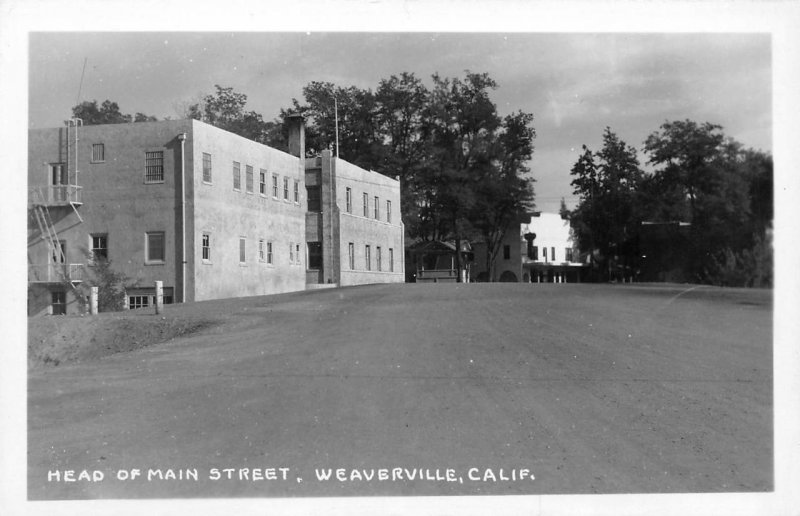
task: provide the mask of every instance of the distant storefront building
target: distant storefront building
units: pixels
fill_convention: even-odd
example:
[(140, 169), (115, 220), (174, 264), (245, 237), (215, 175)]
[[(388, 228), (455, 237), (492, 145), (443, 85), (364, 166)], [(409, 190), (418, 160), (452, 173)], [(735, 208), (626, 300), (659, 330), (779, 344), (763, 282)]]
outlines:
[(524, 221), (508, 229), (497, 254), (491, 272), (486, 267), (486, 246), (483, 242), (474, 244), (475, 255), (474, 276), (477, 281), (552, 283), (580, 282), (587, 269), (586, 265), (580, 261), (580, 257), (570, 231), (569, 221), (562, 219), (558, 213), (532, 213)]

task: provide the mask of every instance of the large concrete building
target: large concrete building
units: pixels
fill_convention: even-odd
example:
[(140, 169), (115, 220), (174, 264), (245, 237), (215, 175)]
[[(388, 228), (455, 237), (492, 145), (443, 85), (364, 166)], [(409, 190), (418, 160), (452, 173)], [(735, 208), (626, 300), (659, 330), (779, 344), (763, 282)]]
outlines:
[(400, 182), (373, 171), (367, 171), (331, 155), (331, 151), (323, 151), (320, 157), (305, 159), (305, 178), (308, 195), (308, 212), (306, 216), (306, 236), (309, 252), (309, 262), (307, 280), (309, 284), (336, 284), (344, 286), (368, 283), (398, 283), (404, 281), (403, 237), (404, 231), (400, 211)]
[[(326, 153), (306, 167), (302, 118), (290, 117), (289, 154), (194, 120), (184, 120), (89, 126), (74, 121), (62, 128), (29, 131), (29, 222), (28, 226), (29, 314), (74, 313), (84, 310), (85, 287), (94, 277), (96, 260), (108, 259), (113, 270), (126, 275), (126, 302), (131, 309), (153, 304), (154, 281), (163, 281), (165, 303), (270, 294), (302, 290), (313, 284), (346, 285), (402, 280), (403, 263), (402, 236), (398, 182), (332, 158)], [(344, 189), (378, 199), (382, 206), (375, 217), (354, 218), (338, 213), (346, 203)], [(341, 261), (342, 249), (371, 254), (367, 259)], [(334, 244), (340, 249), (339, 257), (329, 249), (327, 259), (324, 250)], [(325, 180), (325, 170), (331, 187), (319, 189)], [(319, 193), (329, 199), (319, 204)]]

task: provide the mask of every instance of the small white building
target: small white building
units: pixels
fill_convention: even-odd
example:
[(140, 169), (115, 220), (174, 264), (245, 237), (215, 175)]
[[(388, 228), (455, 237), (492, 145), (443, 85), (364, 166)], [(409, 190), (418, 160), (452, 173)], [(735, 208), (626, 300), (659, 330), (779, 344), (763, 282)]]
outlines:
[(492, 275), (486, 269), (486, 244), (480, 243), (475, 245), (474, 277), (479, 281), (523, 282), (548, 283), (580, 282), (585, 265), (580, 262), (579, 254), (572, 236), (569, 222), (556, 213), (546, 213), (536, 212), (516, 227), (508, 230), (493, 264)]

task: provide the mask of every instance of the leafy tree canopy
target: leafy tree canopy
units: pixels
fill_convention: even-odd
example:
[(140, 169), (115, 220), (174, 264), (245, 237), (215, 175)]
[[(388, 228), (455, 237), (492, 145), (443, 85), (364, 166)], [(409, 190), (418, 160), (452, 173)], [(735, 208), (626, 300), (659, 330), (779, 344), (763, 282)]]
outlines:
[(140, 122), (157, 121), (156, 117), (143, 114), (138, 112), (134, 115), (125, 114), (121, 113), (118, 104), (109, 100), (105, 100), (99, 107), (96, 100), (82, 102), (72, 108), (73, 116), (82, 120), (84, 125), (117, 124), (121, 123)]

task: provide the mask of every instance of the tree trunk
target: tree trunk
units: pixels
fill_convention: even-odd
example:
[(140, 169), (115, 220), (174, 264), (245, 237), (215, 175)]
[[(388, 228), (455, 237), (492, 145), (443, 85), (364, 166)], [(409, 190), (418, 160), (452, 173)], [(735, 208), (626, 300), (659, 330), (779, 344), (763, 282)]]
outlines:
[(457, 284), (462, 282), (461, 270), (462, 272), (462, 263), (460, 250), (461, 246), (461, 239), (460, 235), (457, 231), (455, 237), (456, 256), (456, 260)]

